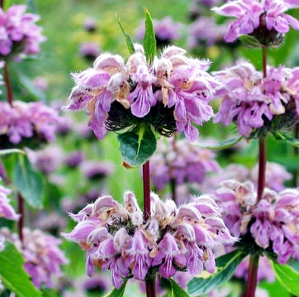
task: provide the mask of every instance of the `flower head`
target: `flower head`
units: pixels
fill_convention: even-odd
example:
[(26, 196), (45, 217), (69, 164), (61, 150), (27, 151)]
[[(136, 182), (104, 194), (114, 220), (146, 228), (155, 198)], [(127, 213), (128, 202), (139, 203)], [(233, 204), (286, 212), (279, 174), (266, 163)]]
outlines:
[(139, 280), (144, 280), (150, 271), (152, 267), (159, 269), (160, 275), (166, 278), (173, 276), (177, 270), (186, 270), (195, 275), (205, 267), (211, 274), (215, 268), (215, 261), (212, 248), (225, 242), (232, 243), (235, 239), (230, 236), (219, 215), (216, 204), (210, 197), (198, 197), (194, 202), (177, 209), (173, 201), (162, 202), (157, 195), (151, 193), (151, 218), (145, 222), (135, 196), (130, 192), (126, 192), (124, 196), (125, 202), (123, 207), (110, 196), (100, 197), (77, 215), (71, 215), (78, 223), (74, 230), (64, 235), (67, 239), (78, 242), (83, 249), (87, 251), (87, 262), (86, 270), (88, 275), (92, 276), (95, 272), (95, 267), (111, 270), (114, 287), (119, 288), (122, 284), (124, 279), (130, 275)]
[[(3, 217), (7, 219), (17, 221), (20, 217), (20, 215), (18, 215), (10, 204), (10, 199), (6, 196), (8, 195), (12, 192), (11, 190), (1, 185), (0, 186), (0, 217)], [(1, 181), (1, 177), (0, 179)]]

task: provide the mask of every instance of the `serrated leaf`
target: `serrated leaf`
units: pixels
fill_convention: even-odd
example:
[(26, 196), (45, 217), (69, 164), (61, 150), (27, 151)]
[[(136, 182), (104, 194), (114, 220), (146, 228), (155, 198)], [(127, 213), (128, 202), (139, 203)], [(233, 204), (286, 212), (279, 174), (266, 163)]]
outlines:
[(231, 147), (243, 139), (243, 137), (241, 136), (221, 141), (215, 144), (205, 144), (207, 143), (202, 144), (198, 142), (197, 141), (196, 145), (202, 148), (213, 149), (225, 149)]
[(169, 296), (174, 297), (189, 297), (189, 295), (172, 279), (170, 277), (169, 282), (170, 280), (171, 290), (171, 295)]
[(15, 293), (19, 297), (40, 297), (42, 296), (41, 292), (36, 289), (30, 280), (28, 274), (24, 270), (23, 266), (24, 264), (24, 260), (22, 254), (17, 250), (13, 244), (9, 242), (5, 242), (5, 248), (0, 253), (0, 272), (1, 278), (3, 285), (11, 291)]
[(293, 145), (291, 146), (299, 147), (299, 139), (293, 138), (286, 135), (280, 132), (274, 132), (273, 134), (276, 139), (282, 141), (286, 142), (287, 143)]
[(144, 45), (144, 49), (147, 62), (150, 64), (153, 62), (156, 52), (156, 41), (155, 32), (152, 20), (150, 15), (147, 9), (145, 8), (144, 7), (145, 19), (145, 26)]
[(131, 131), (118, 135), (117, 139), (120, 143), (120, 149), (122, 156), (124, 162), (133, 167), (139, 166), (146, 162), (153, 154), (156, 149), (156, 142), (157, 144), (156, 138), (150, 126), (145, 124), (140, 124)]
[(3, 156), (4, 155), (17, 153), (26, 155), (26, 152), (20, 149), (6, 149), (4, 150), (0, 150), (0, 156)]
[(282, 265), (277, 263), (273, 261), (271, 261), (272, 266), (275, 272), (275, 275), (281, 284), (286, 289), (291, 293), (296, 296), (299, 296), (299, 273), (296, 271), (291, 267), (287, 265)]
[(188, 287), (188, 292), (190, 296), (197, 296), (208, 293), (215, 289), (226, 282), (231, 278), (235, 271), (238, 265), (239, 265), (246, 255), (240, 251), (236, 250), (236, 251), (230, 253), (216, 259), (217, 271), (212, 275), (206, 278), (202, 278), (200, 277), (192, 279), (188, 284), (187, 289)]
[(240, 38), (239, 39), (244, 46), (251, 48), (261, 48), (263, 46), (254, 36), (248, 35), (242, 35), (238, 37)]
[(117, 21), (124, 36), (125, 36), (127, 47), (129, 51), (129, 52), (131, 55), (135, 53), (135, 49), (132, 41), (128, 33), (125, 31), (119, 18), (117, 16)]
[(125, 281), (124, 279), (124, 282), (120, 289), (116, 289), (116, 288), (111, 292), (105, 295), (104, 297), (122, 297), (124, 294), (127, 282), (127, 278)]
[(27, 157), (22, 155), (18, 155), (16, 161), (15, 166), (13, 172), (13, 180), (14, 184), (19, 192), (20, 192), (24, 199), (31, 207), (36, 208), (40, 208), (43, 206), (42, 201), (42, 179), (40, 175), (35, 171), (33, 169)]

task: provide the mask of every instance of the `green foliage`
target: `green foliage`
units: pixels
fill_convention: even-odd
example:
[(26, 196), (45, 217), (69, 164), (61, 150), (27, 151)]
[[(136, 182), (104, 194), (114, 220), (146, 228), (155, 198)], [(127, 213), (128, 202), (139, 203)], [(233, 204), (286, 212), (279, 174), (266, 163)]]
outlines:
[(248, 35), (241, 35), (240, 37), (239, 35), (239, 40), (241, 41), (243, 45), (249, 48), (261, 48), (262, 46), (262, 45), (254, 36)]
[(154, 28), (152, 20), (148, 10), (145, 8), (144, 7), (145, 19), (145, 26), (144, 45), (144, 49), (147, 62), (150, 64), (153, 62), (156, 52), (156, 41)]
[(189, 295), (177, 284), (174, 280), (170, 278), (169, 280), (171, 285), (171, 295), (169, 296), (174, 297), (189, 297)]
[(117, 21), (124, 36), (125, 36), (127, 47), (129, 51), (129, 52), (131, 55), (135, 53), (135, 51), (134, 46), (129, 34), (125, 31), (121, 22), (119, 18), (117, 16)]
[(243, 139), (243, 137), (241, 136), (221, 141), (215, 144), (206, 144), (196, 143), (196, 145), (202, 148), (213, 149), (217, 149), (217, 150), (229, 148), (231, 147)]
[(16, 188), (20, 193), (23, 197), (26, 202), (29, 205), (34, 208), (40, 208), (43, 206), (42, 201), (42, 179), (40, 175), (33, 169), (27, 157), (22, 155), (18, 155), (15, 164), (13, 172), (13, 181)]
[(291, 293), (296, 296), (299, 296), (299, 273), (291, 267), (287, 265), (282, 265), (277, 263), (273, 261), (271, 261), (272, 266), (275, 272), (276, 277), (279, 281), (281, 285)]
[(7, 149), (3, 150), (0, 150), (0, 156), (4, 156), (5, 155), (18, 153), (21, 154), (26, 154), (25, 151), (18, 149)]
[(188, 284), (188, 293), (192, 296), (197, 296), (208, 293), (215, 289), (226, 282), (231, 278), (234, 273), (237, 266), (239, 265), (246, 255), (240, 251), (236, 250), (228, 254), (226, 254), (216, 259), (217, 271), (209, 277), (205, 278), (200, 277), (192, 279)]
[(5, 242), (5, 246), (4, 250), (0, 252), (0, 272), (1, 278), (3, 285), (11, 291), (15, 293), (19, 297), (40, 297), (42, 296), (41, 292), (36, 289), (30, 280), (28, 274), (24, 271), (23, 267), (24, 261), (22, 254), (18, 251), (12, 243)]
[(105, 297), (122, 297), (124, 294), (126, 288), (127, 282), (127, 280), (124, 280), (124, 282), (120, 289), (113, 289), (113, 291), (105, 295)]
[(118, 135), (118, 140), (120, 143), (120, 149), (123, 160), (125, 163), (132, 167), (140, 166), (144, 163), (152, 156), (156, 149), (156, 139), (155, 135), (152, 130), (150, 125), (144, 124), (139, 124), (137, 127), (130, 131)]
[(277, 132), (273, 133), (276, 139), (279, 140), (283, 141), (295, 147), (299, 147), (299, 139), (294, 138), (290, 137), (287, 135), (281, 132)]

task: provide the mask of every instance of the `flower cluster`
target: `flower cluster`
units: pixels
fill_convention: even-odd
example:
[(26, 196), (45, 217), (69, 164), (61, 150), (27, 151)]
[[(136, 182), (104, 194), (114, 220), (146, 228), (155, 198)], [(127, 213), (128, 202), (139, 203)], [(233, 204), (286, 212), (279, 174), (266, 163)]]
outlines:
[(162, 202), (157, 195), (151, 193), (151, 216), (148, 221), (144, 221), (143, 214), (138, 206), (136, 198), (132, 192), (126, 192), (124, 196), (124, 207), (110, 196), (103, 196), (97, 199), (94, 204), (89, 204), (76, 215), (71, 214), (72, 218), (78, 223), (72, 232), (63, 236), (68, 239), (76, 242), (87, 252), (86, 269), (88, 276), (95, 275), (95, 266), (103, 270), (110, 269), (114, 286), (119, 289), (125, 278), (132, 277), (139, 280), (144, 280), (146, 276), (158, 270), (161, 276), (165, 278), (172, 277), (178, 271), (188, 271), (194, 275), (200, 274), (205, 269), (212, 274), (215, 269), (215, 261), (212, 248), (221, 244), (234, 242), (234, 238), (232, 238), (220, 217), (216, 203), (209, 196), (200, 196), (190, 203), (177, 208), (172, 200)]
[(11, 106), (5, 102), (0, 102), (0, 141), (1, 147), (11, 146), (7, 142), (14, 144), (20, 144), (23, 138), (37, 138), (41, 142), (50, 142), (55, 140), (55, 133), (56, 125), (59, 123), (60, 119), (56, 111), (40, 102), (35, 102), (27, 103), (19, 101), (14, 101), (13, 106)]
[(215, 192), (215, 199), (218, 204), (222, 214), (223, 220), (233, 236), (238, 236), (250, 233), (256, 244), (263, 249), (268, 249), (277, 255), (277, 261), (283, 264), (287, 262), (290, 258), (299, 259), (298, 225), (299, 213), (299, 191), (294, 189), (287, 189), (279, 193), (268, 189), (265, 189), (262, 199), (257, 203), (257, 195), (251, 182), (240, 183), (240, 182), (230, 180), (222, 183), (220, 188)]
[[(9, 195), (11, 192), (11, 190), (1, 185), (0, 186), (0, 217), (3, 217), (10, 220), (14, 220), (16, 221), (19, 219), (20, 215), (16, 214), (15, 210), (13, 208), (10, 204), (9, 202), (10, 202), (9, 198), (6, 196)], [(1, 177), (0, 180), (1, 182)]]
[(117, 131), (136, 125), (143, 121), (150, 124), (161, 134), (170, 136), (174, 131), (183, 132), (189, 140), (195, 140), (198, 136), (198, 130), (190, 123), (201, 125), (212, 117), (213, 112), (211, 107), (208, 103), (211, 96), (220, 87), (220, 83), (206, 72), (209, 66), (208, 61), (189, 58), (185, 56), (185, 50), (174, 46), (169, 47), (164, 50), (160, 59), (156, 57), (152, 65), (148, 65), (142, 47), (136, 45), (136, 52), (130, 56), (126, 64), (121, 56), (108, 54), (101, 54), (94, 63), (94, 67), (77, 74), (73, 74), (73, 78), (76, 84), (71, 93), (67, 110), (78, 110), (85, 109), (91, 117), (89, 124), (98, 138), (102, 139), (108, 130)]
[(203, 17), (198, 18), (195, 22), (191, 24), (189, 28), (188, 45), (190, 49), (194, 49), (200, 46), (212, 46), (218, 43), (223, 42), (223, 37), (226, 31), (227, 23), (220, 25), (217, 24), (214, 18), (210, 17)]
[(83, 174), (87, 179), (92, 180), (100, 180), (108, 176), (112, 175), (114, 171), (114, 167), (112, 163), (108, 161), (103, 162), (91, 160), (86, 160), (81, 163), (80, 168)]
[[(153, 22), (155, 33), (157, 44), (157, 45), (161, 47), (169, 45), (174, 41), (180, 39), (181, 37), (180, 31), (181, 31), (183, 24), (178, 22), (174, 22), (171, 17), (168, 16), (160, 20), (155, 20), (154, 18)], [(145, 26), (144, 22), (142, 22), (136, 31), (136, 38), (140, 40), (143, 40), (145, 33)]]
[(231, 42), (237, 39), (241, 35), (246, 34), (250, 34), (256, 37), (259, 41), (265, 45), (274, 44), (281, 39), (281, 35), (288, 32), (290, 28), (290, 26), (299, 31), (299, 21), (292, 17), (292, 16), (285, 13), (288, 10), (294, 8), (299, 7), (298, 1), (290, 0), (238, 0), (236, 1), (231, 1), (218, 8), (213, 8), (217, 13), (224, 16), (233, 17), (237, 18), (230, 26), (225, 38), (226, 42)]
[(157, 151), (151, 159), (151, 176), (153, 183), (157, 190), (162, 190), (165, 186), (171, 182), (174, 182), (178, 185), (185, 183), (196, 183), (201, 184), (205, 180), (207, 173), (213, 172), (217, 172), (220, 168), (215, 158), (215, 154), (211, 151), (207, 149), (204, 149), (192, 144), (188, 141), (184, 139), (172, 143), (168, 140), (164, 142), (159, 142)]
[(226, 126), (233, 122), (237, 124), (239, 133), (245, 137), (255, 136), (255, 132), (264, 133), (262, 130), (270, 131), (276, 131), (284, 128), (288, 128), (298, 121), (299, 113), (299, 99), (298, 95), (299, 79), (299, 68), (291, 69), (283, 67), (275, 68), (269, 66), (267, 78), (263, 79), (262, 73), (256, 70), (253, 65), (248, 62), (240, 62), (237, 65), (223, 71), (217, 72), (214, 75), (225, 83), (225, 88), (218, 93), (222, 96), (222, 102), (219, 111), (216, 115), (214, 121), (219, 122)]
[[(244, 166), (239, 164), (232, 163), (228, 166), (220, 169), (217, 173), (212, 175), (205, 179), (204, 183), (199, 187), (201, 192), (207, 193), (212, 192), (218, 188), (220, 183), (226, 180), (232, 179), (240, 182), (244, 182), (250, 179), (254, 184), (255, 188), (257, 188), (258, 180), (258, 165), (254, 166), (251, 170)], [(265, 186), (275, 191), (281, 191), (285, 189), (284, 183), (292, 178), (292, 176), (282, 165), (272, 162), (267, 162), (266, 167), (265, 182)]]
[(31, 13), (25, 13), (26, 9), (26, 5), (13, 5), (8, 8), (7, 12), (0, 8), (0, 30), (1, 34), (0, 49), (0, 56), (4, 57), (9, 55), (13, 53), (23, 53), (27, 55), (31, 55), (39, 53), (40, 49), (40, 43), (45, 41), (45, 37), (41, 33), (42, 29), (38, 26), (35, 23), (39, 20), (39, 16)]
[(62, 241), (50, 235), (45, 234), (40, 230), (31, 230), (27, 228), (23, 228), (23, 242), (20, 241), (18, 235), (10, 233), (9, 229), (5, 228), (1, 228), (0, 234), (4, 236), (7, 241), (10, 241), (15, 244), (18, 249), (23, 255), (25, 260), (24, 269), (31, 277), (33, 283), (38, 289), (43, 284), (50, 288), (52, 287), (52, 277), (61, 277), (61, 265), (69, 263), (65, 257), (64, 253), (60, 250), (58, 246)]

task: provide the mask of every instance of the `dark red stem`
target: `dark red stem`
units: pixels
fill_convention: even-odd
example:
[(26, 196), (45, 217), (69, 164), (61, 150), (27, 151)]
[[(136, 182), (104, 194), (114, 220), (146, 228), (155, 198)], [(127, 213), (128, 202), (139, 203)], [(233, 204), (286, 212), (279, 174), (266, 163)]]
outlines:
[(171, 191), (172, 199), (176, 204), (177, 202), (176, 187), (176, 183), (175, 179), (171, 179), (170, 181), (170, 185)]
[(4, 4), (4, 0), (0, 0), (0, 8), (2, 8), (3, 10)]
[(147, 280), (146, 281), (146, 296), (149, 297), (156, 297), (156, 279), (155, 274), (153, 277)]
[(18, 222), (18, 231), (19, 237), (21, 241), (22, 243), (23, 241), (23, 236), (24, 218), (25, 211), (24, 208), (24, 200), (21, 194), (19, 192), (18, 195), (18, 212), (21, 216)]
[(4, 77), (6, 89), (7, 96), (7, 100), (11, 107), (13, 104), (13, 96), (11, 84), (8, 70), (7, 61), (4, 67)]
[(257, 276), (258, 268), (259, 256), (257, 255), (251, 255), (250, 258), (249, 266), (248, 277), (246, 285), (246, 290), (244, 296), (245, 297), (255, 297), (255, 293), (257, 285)]
[(144, 200), (144, 220), (146, 221), (150, 218), (151, 214), (151, 210), (150, 191), (150, 170), (149, 161), (147, 161), (143, 166), (143, 182)]
[(257, 200), (258, 203), (261, 199), (262, 199), (265, 186), (266, 170), (267, 155), (266, 140), (266, 139), (262, 137), (260, 138), (259, 139), (259, 161), (258, 180)]
[(267, 76), (267, 49), (266, 47), (262, 47), (262, 53), (263, 69), (263, 77), (266, 78)]

